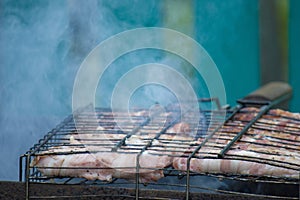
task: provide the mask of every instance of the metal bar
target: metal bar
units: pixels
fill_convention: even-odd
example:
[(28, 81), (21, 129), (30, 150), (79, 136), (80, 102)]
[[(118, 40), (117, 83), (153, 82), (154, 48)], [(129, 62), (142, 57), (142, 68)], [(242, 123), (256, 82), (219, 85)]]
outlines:
[(26, 194), (25, 196), (26, 200), (29, 200), (29, 184), (30, 168), (30, 153), (26, 155), (26, 168), (25, 175), (26, 179), (25, 186), (25, 194)]
[(224, 148), (218, 155), (219, 158), (224, 158), (225, 153), (230, 149), (233, 144), (241, 138), (243, 134), (247, 132), (250, 127), (261, 117), (266, 113), (267, 113), (269, 109), (270, 109), (274, 106), (279, 104), (279, 103), (283, 102), (291, 97), (291, 95), (292, 94), (288, 93), (275, 100), (271, 102), (267, 105), (265, 105), (260, 108), (260, 112), (243, 128), (243, 130), (238, 133)]
[(140, 170), (139, 158), (140, 154), (138, 154), (136, 158), (136, 177), (135, 192), (135, 199), (138, 200), (139, 198), (139, 168)]
[(188, 160), (187, 165), (187, 170), (186, 174), (187, 172), (186, 181), (186, 190), (185, 195), (186, 193), (186, 199), (189, 199), (190, 193), (190, 185), (191, 187), (190, 182), (190, 160)]
[(21, 182), (23, 179), (23, 158), (26, 156), (24, 154), (20, 156), (19, 161), (19, 181)]
[(142, 149), (137, 155), (136, 160), (136, 189), (135, 187), (136, 193), (136, 200), (140, 199), (139, 198), (139, 172), (140, 166), (139, 161), (140, 157), (145, 150), (152, 145), (153, 140), (158, 139), (160, 136), (162, 134), (169, 128), (175, 124), (178, 120), (179, 119), (176, 119), (169, 124), (169, 125), (164, 128), (158, 133), (157, 133), (155, 137), (150, 140)]
[(165, 127), (158, 133), (157, 133), (155, 137), (150, 140), (143, 148), (137, 156), (137, 158), (136, 163), (137, 161), (136, 168), (137, 173), (136, 178), (136, 199), (138, 199), (139, 193), (139, 187), (138, 180), (139, 182), (138, 178), (139, 176), (138, 174), (140, 166), (139, 163), (139, 159), (142, 154), (146, 149), (152, 145), (152, 143), (154, 140), (159, 138), (161, 134), (165, 133), (166, 131), (176, 123), (177, 123), (180, 118), (181, 117), (178, 117), (176, 118), (170, 123)]
[[(190, 197), (189, 196), (190, 186), (190, 162), (192, 157), (194, 157), (197, 152), (207, 143), (209, 139), (211, 139), (216, 132), (224, 125), (222, 124), (220, 124), (220, 125), (216, 127), (216, 129), (209, 134), (205, 139), (189, 156), (187, 160), (187, 173), (186, 190), (186, 198)], [(234, 109), (234, 111), (225, 119), (225, 123), (229, 121), (242, 107), (241, 105), (237, 105)]]

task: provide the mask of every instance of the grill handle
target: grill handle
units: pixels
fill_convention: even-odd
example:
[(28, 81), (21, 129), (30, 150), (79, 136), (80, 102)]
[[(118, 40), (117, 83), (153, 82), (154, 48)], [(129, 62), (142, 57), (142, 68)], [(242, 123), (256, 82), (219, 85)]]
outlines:
[(277, 82), (271, 82), (265, 85), (251, 93), (245, 97), (241, 99), (240, 98), (237, 102), (246, 106), (250, 105), (251, 106), (260, 106), (269, 104), (273, 103), (277, 104), (281, 104), (292, 97), (292, 90), (291, 86), (287, 83), (283, 82), (279, 82), (275, 81)]

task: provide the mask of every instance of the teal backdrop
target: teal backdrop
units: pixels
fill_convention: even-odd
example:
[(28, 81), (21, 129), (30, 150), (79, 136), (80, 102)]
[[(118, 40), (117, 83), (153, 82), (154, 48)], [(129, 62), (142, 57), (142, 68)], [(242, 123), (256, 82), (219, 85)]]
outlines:
[(215, 62), (223, 78), (225, 85), (227, 100), (230, 105), (235, 105), (237, 99), (242, 97), (254, 90), (260, 85), (259, 64), (259, 31), (258, 29), (259, 17), (258, 13), (259, 9), (258, 0), (232, 0), (228, 1), (216, 0), (211, 0), (207, 1), (195, 1), (195, 12), (196, 16), (195, 29), (195, 36), (198, 42), (204, 46)]
[[(189, 17), (178, 30), (189, 35), (203, 46), (215, 62), (223, 78), (227, 96), (227, 102), (231, 105), (236, 105), (235, 100), (242, 97), (260, 86), (259, 45), (259, 0), (192, 0), (188, 1), (166, 0), (131, 1), (125, 0), (90, 0), (83, 3), (79, 0), (70, 1), (56, 0), (28, 0), (24, 1), (0, 0), (0, 127), (0, 180), (18, 180), (18, 156), (25, 152), (59, 122), (65, 117), (71, 113), (72, 94), (73, 84), (79, 66), (88, 53), (99, 43), (109, 37), (122, 31), (140, 27), (174, 27), (169, 24), (172, 20), (165, 20), (166, 14), (166, 6), (176, 2), (180, 8), (174, 9), (171, 5), (170, 10), (175, 15), (181, 12), (180, 3), (189, 5), (183, 7)], [(290, 109), (300, 112), (300, 67), (300, 43), (299, 39), (300, 31), (300, 0), (290, 0), (290, 64), (289, 79), (294, 89), (295, 95)], [(164, 59), (160, 53), (148, 51), (154, 56), (146, 58), (148, 62), (158, 61)], [(141, 64), (143, 60), (124, 60), (130, 64)], [(130, 54), (128, 58), (148, 54), (146, 51), (139, 54)], [(175, 58), (173, 64), (179, 63)], [(115, 80), (108, 76), (107, 80)]]

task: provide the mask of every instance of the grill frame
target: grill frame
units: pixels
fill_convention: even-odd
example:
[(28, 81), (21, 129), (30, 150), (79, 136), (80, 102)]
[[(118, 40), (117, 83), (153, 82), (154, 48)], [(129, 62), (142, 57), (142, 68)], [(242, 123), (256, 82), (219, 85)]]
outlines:
[[(270, 178), (270, 177), (266, 179), (258, 176), (240, 176), (234, 177), (231, 175), (227, 176), (226, 174), (213, 174), (197, 173), (190, 171), (190, 161), (202, 147), (206, 144), (208, 140), (214, 136), (217, 131), (222, 127), (223, 123), (216, 125), (210, 133), (209, 131), (205, 139), (189, 154), (188, 158), (186, 174), (177, 171), (177, 177), (182, 176), (186, 178), (186, 183), (181, 185), (184, 187), (185, 193), (185, 198), (188, 199), (193, 192), (193, 188), (190, 182), (195, 174), (196, 177), (203, 176), (207, 176), (238, 181), (273, 184), (286, 185), (290, 185), (293, 187), (299, 185), (298, 180)], [(82, 109), (71, 115), (55, 128), (47, 134), (35, 145), (27, 152), (20, 157), (20, 174), (19, 178), (21, 182), (25, 178), (26, 197), (28, 200), (30, 195), (29, 184), (36, 182), (45, 183), (42, 179), (38, 180), (30, 177), (39, 173), (36, 168), (30, 166), (33, 157), (37, 155), (37, 152), (49, 146), (48, 142), (57, 139), (57, 135), (66, 124), (73, 123), (73, 129), (76, 128), (74, 124), (74, 117), (79, 115), (86, 109)], [(244, 108), (248, 107), (249, 105), (261, 108), (254, 118), (247, 122), (243, 129), (223, 148), (217, 156), (217, 158), (226, 159), (225, 155), (230, 148), (265, 114), (273, 107), (285, 101), (291, 97), (291, 92), (284, 92), (284, 94), (276, 98), (277, 99), (258, 101), (247, 98), (238, 101), (238, 105), (231, 109), (226, 109), (226, 115), (225, 124)], [(215, 190), (215, 192), (229, 194), (234, 194), (241, 195), (245, 197), (268, 198), (278, 198), (287, 199), (287, 197), (276, 196), (269, 195), (253, 194), (223, 190)], [(126, 136), (116, 144), (115, 149), (112, 148), (112, 152), (124, 145), (125, 141), (137, 132), (142, 127), (146, 126), (150, 119), (146, 119), (145, 121), (135, 128), (132, 128), (130, 132), (126, 134)], [(140, 150), (139, 154), (140, 155), (152, 145), (152, 141), (158, 139), (160, 135), (165, 133), (167, 129), (177, 122), (179, 121), (175, 119), (170, 123), (164, 127), (162, 131), (158, 132), (155, 137)], [(135, 187), (130, 189), (135, 189), (135, 199), (141, 199), (140, 193), (148, 190), (139, 183), (139, 173), (136, 173), (136, 179)], [(217, 112), (224, 112), (224, 109), (220, 105), (217, 98), (206, 98), (204, 99), (200, 99), (200, 102), (207, 102), (214, 101), (217, 108)], [(215, 110), (210, 110), (200, 109), (205, 113), (214, 114)], [(136, 172), (139, 172), (140, 166), (136, 164)], [(72, 178), (63, 184), (68, 184)], [(68, 130), (67, 134), (69, 135), (72, 130)], [(294, 199), (297, 197), (288, 197), (290, 199)], [(84, 182), (76, 183), (81, 184)], [(23, 169), (25, 173), (23, 175)], [(104, 183), (105, 186), (108, 183)], [(137, 162), (139, 159), (138, 155)]]
[[(32, 173), (30, 173), (30, 168), (31, 170), (30, 164), (32, 159), (36, 154), (42, 148), (51, 140), (55, 140), (55, 135), (57, 138), (57, 134), (69, 123), (74, 124), (73, 119), (73, 115), (68, 116), (63, 122), (54, 129), (44, 136), (44, 138), (40, 140), (38, 144), (34, 145), (28, 152), (20, 157), (20, 182), (23, 178), (23, 165), (25, 162), (25, 176), (26, 192), (26, 196), (28, 199), (30, 194), (29, 187), (29, 183), (34, 182), (38, 182), (42, 183), (42, 180), (32, 180), (30, 177)], [(205, 174), (191, 172), (189, 166), (187, 172), (188, 173), (181, 175), (186, 177), (186, 182), (185, 186), (185, 196), (187, 200), (190, 196), (193, 188), (191, 184), (190, 185), (191, 176), (209, 176)], [(258, 183), (261, 182), (265, 183), (269, 183), (299, 184), (297, 183), (293, 183), (290, 181), (282, 182), (282, 180), (278, 183), (277, 179), (273, 180), (267, 179), (269, 180), (264, 180), (257, 177), (250, 176), (250, 178), (246, 176), (234, 177), (234, 180), (254, 181)], [(229, 120), (245, 107), (242, 105), (238, 105), (238, 106), (230, 110), (229, 114), (226, 119), (225, 122)], [(244, 196), (251, 196), (254, 194), (247, 194), (238, 192), (221, 190), (215, 190), (215, 192), (222, 193), (243, 195)], [(135, 198), (137, 199), (141, 198), (139, 192), (145, 190), (145, 188), (140, 189), (142, 184), (135, 184)], [(217, 126), (213, 132), (205, 138), (203, 146), (207, 140), (214, 135), (215, 132), (221, 128), (222, 124)], [(232, 179), (232, 176), (227, 177), (223, 175), (211, 174), (210, 176), (220, 177), (218, 178)], [(199, 145), (189, 157), (190, 158), (194, 157), (196, 152), (200, 149), (202, 145)], [(265, 197), (265, 195), (255, 195), (261, 198)], [(138, 172), (136, 177), (137, 183), (138, 183)], [(253, 119), (249, 122), (253, 125)], [(68, 184), (68, 181), (64, 183), (64, 184)], [(205, 112), (211, 112), (210, 110)], [(35, 171), (34, 173), (40, 173)], [(80, 182), (75, 184), (81, 184)], [(273, 197), (269, 195), (268, 197)]]

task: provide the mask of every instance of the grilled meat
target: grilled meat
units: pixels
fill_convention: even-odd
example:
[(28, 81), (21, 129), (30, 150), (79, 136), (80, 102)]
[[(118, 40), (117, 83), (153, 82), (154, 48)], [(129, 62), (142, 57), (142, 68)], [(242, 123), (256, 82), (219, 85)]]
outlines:
[[(144, 135), (139, 136), (133, 135), (125, 140), (125, 144), (118, 148), (113, 150), (115, 142), (125, 137), (121, 134), (82, 134), (71, 136), (69, 146), (62, 146), (52, 147), (45, 151), (39, 153), (31, 164), (32, 166), (36, 166), (43, 175), (53, 177), (81, 177), (90, 180), (99, 180), (110, 181), (114, 178), (122, 178), (135, 181), (137, 172), (139, 176), (139, 182), (145, 183), (159, 180), (160, 178), (164, 177), (163, 170), (162, 169), (172, 164), (172, 158), (168, 155), (158, 154), (156, 150), (151, 149), (143, 151), (140, 150), (156, 135), (149, 133), (148, 138)], [(161, 137), (170, 141), (183, 138), (187, 138), (183, 135), (178, 137), (175, 133), (185, 133), (188, 128), (188, 124), (179, 123), (170, 128), (167, 132), (172, 134)], [(152, 146), (160, 147), (160, 151), (166, 152), (166, 147), (159, 141), (155, 139), (152, 142)]]
[[(95, 179), (106, 181), (111, 181), (112, 179), (113, 169), (107, 169), (105, 165), (99, 159), (99, 155), (92, 154), (88, 153), (75, 153), (77, 154), (57, 155), (45, 155), (37, 156), (31, 164), (32, 166), (36, 166), (39, 170), (44, 176), (53, 177), (76, 177), (85, 178), (89, 180), (97, 180)], [(71, 152), (71, 149), (67, 150)]]
[[(194, 172), (203, 173), (213, 173), (233, 175), (246, 175), (267, 176), (280, 177), (299, 178), (299, 171), (297, 170), (288, 169), (269, 165), (256, 162), (245, 161), (241, 160), (236, 160), (230, 159), (232, 160), (222, 159), (202, 159), (192, 158), (190, 161), (190, 170)], [(187, 171), (187, 158), (176, 158), (173, 162), (173, 167), (178, 170)]]
[[(216, 173), (240, 175), (269, 176), (299, 179), (300, 159), (300, 114), (291, 113), (280, 110), (271, 110), (260, 118), (229, 150), (225, 155), (224, 159), (219, 159), (218, 155), (221, 151), (259, 112), (258, 108), (244, 108), (225, 124), (209, 139), (203, 144), (205, 137), (194, 140), (194, 135), (198, 130), (186, 123), (178, 123), (169, 128), (166, 132), (159, 134), (163, 129), (158, 121), (153, 121), (153, 125), (157, 124), (156, 129), (148, 125), (141, 127), (134, 135), (127, 135), (126, 131), (112, 131), (111, 127), (104, 126), (97, 129), (98, 133), (93, 134), (80, 132), (71, 134), (70, 142), (60, 146), (51, 147), (37, 154), (31, 165), (36, 167), (44, 176), (67, 177), (81, 177), (90, 180), (97, 180), (110, 181), (114, 178), (122, 178), (133, 181), (137, 178), (143, 183), (156, 181), (163, 177), (163, 169), (171, 165), (177, 170), (186, 171), (188, 158), (198, 146), (202, 145), (190, 161), (190, 170), (194, 172), (207, 173)], [(145, 115), (145, 113), (139, 113), (137, 115)], [(128, 131), (133, 130), (129, 126)]]
[[(255, 108), (244, 108), (229, 121), (220, 128), (195, 155), (190, 161), (190, 170), (194, 172), (205, 173), (216, 173), (240, 175), (268, 176), (294, 178), (299, 179), (300, 159), (300, 127), (299, 114), (291, 113), (277, 109), (271, 110), (254, 124), (242, 137), (240, 140), (235, 143), (225, 155), (225, 159), (218, 159), (218, 155), (224, 147), (227, 144), (242, 130), (246, 123), (252, 120), (258, 113), (259, 109)], [(184, 171), (187, 170), (188, 154), (173, 160), (173, 168)]]

